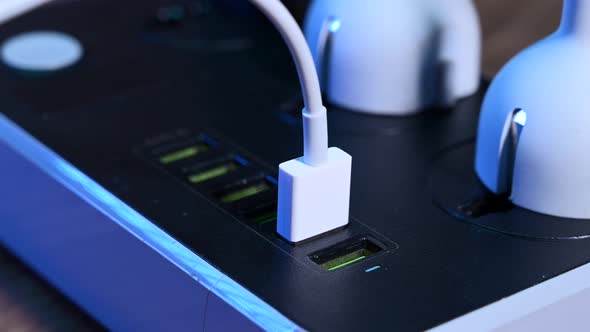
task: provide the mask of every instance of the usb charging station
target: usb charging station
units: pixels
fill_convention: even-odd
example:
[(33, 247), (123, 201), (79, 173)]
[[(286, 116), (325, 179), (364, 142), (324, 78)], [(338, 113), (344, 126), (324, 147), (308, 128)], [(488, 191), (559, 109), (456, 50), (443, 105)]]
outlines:
[[(398, 249), (396, 244), (371, 230), (353, 218), (346, 228), (334, 231), (296, 245), (284, 240), (276, 231), (277, 213), (277, 182), (274, 170), (259, 162), (257, 158), (243, 148), (216, 133), (195, 133), (189, 130), (184, 129), (159, 135), (159, 137), (147, 139), (148, 143), (136, 150), (136, 154), (150, 164), (189, 188), (197, 195), (205, 198), (227, 213), (277, 245), (304, 264), (318, 271), (335, 271), (341, 268), (351, 266), (379, 253), (389, 253)], [(363, 264), (361, 270), (369, 268)]]
[[(0, 119), (0, 151), (2, 166), (0, 242), (108, 328), (140, 331), (148, 328), (224, 330), (426, 330), (473, 312), (482, 315), (473, 329), (497, 327), (529, 314), (531, 310), (559, 300), (545, 296), (584, 286), (584, 278), (572, 279), (567, 273), (590, 261), (590, 244), (583, 238), (531, 239), (488, 225), (491, 218), (506, 227), (511, 219), (546, 225), (544, 217), (514, 207), (465, 222), (436, 199), (441, 197), (459, 204), (472, 187), (473, 176), (461, 176), (473, 170), (473, 145), (483, 90), (450, 109), (438, 109), (408, 118), (371, 117), (334, 106), (329, 107), (330, 142), (354, 156), (349, 226), (340, 231), (295, 247), (276, 236), (276, 165), (300, 155), (302, 149), (299, 117), (287, 124), (280, 111), (292, 100), (298, 100), (299, 84), (280, 36), (262, 19), (220, 9), (213, 1), (209, 11), (180, 24), (154, 27), (154, 16), (173, 1), (149, 0), (133, 3), (110, 0), (53, 2), (4, 26), (0, 34), (1, 41), (25, 30), (49, 26), (76, 37), (87, 51), (78, 63), (66, 70), (40, 76), (26, 75), (0, 64), (2, 112)], [(489, 306), (500, 305), (506, 315), (485, 316)], [(293, 105), (293, 112), (300, 112), (300, 105)]]

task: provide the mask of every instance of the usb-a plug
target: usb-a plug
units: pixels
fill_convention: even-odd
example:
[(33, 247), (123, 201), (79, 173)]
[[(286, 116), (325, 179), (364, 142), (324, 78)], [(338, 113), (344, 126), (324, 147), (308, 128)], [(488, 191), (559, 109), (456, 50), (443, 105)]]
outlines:
[(320, 166), (309, 166), (300, 159), (296, 159), (283, 163), (279, 167), (279, 194), (277, 231), (284, 238), (290, 242), (297, 243), (347, 225), (349, 221), (349, 209), (352, 159), (350, 155), (338, 148), (329, 148), (326, 159)]

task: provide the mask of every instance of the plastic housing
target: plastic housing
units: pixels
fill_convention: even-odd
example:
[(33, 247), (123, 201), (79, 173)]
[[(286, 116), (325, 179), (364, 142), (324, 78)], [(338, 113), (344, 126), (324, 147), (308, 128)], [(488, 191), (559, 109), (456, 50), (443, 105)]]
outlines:
[(320, 74), (324, 90), (330, 102), (346, 108), (360, 112), (387, 115), (404, 115), (418, 112), (432, 106), (446, 106), (474, 93), (479, 86), (480, 74), (481, 35), (478, 15), (471, 0), (453, 0), (449, 1), (429, 0), (371, 0), (369, 5), (366, 1), (348, 0), (315, 0), (310, 7), (305, 24), (305, 32)]
[(300, 242), (347, 225), (349, 221), (349, 211), (351, 176), (352, 158), (348, 153), (333, 147), (328, 150), (328, 159), (319, 166), (309, 166), (299, 159), (295, 159), (281, 164), (279, 168), (279, 190), (277, 231), (284, 238), (293, 243)]
[[(590, 23), (590, 1), (566, 1), (561, 28), (555, 33), (525, 50), (509, 62), (494, 80), (485, 98), (480, 120), (476, 156), (476, 171), (483, 183), (492, 191), (497, 193), (510, 192), (512, 201), (518, 206), (541, 213), (555, 216), (580, 219), (590, 219), (590, 149)], [(515, 154), (513, 168), (512, 188), (504, 188), (502, 176), (504, 172), (501, 157), (502, 145), (505, 139), (506, 123), (516, 108), (526, 110), (526, 124), (522, 130)]]

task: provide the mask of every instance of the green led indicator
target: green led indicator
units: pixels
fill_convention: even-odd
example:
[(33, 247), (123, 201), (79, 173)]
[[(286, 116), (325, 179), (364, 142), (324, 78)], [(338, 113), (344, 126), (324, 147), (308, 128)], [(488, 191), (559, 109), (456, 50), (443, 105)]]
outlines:
[(259, 184), (251, 186), (235, 191), (223, 196), (220, 200), (224, 203), (231, 203), (265, 192), (271, 189), (270, 185), (265, 182)]
[(366, 258), (365, 256), (361, 256), (361, 257), (356, 258), (350, 261), (342, 263), (342, 264), (330, 268), (327, 270), (331, 271), (347, 266), (352, 264), (356, 262)]
[(274, 211), (270, 211), (266, 213), (260, 215), (253, 219), (253, 222), (257, 224), (262, 225), (275, 221), (277, 218), (277, 214), (276, 210)]
[(219, 166), (205, 171), (191, 176), (189, 177), (189, 181), (196, 184), (202, 183), (210, 180), (227, 174), (235, 170), (239, 167), (235, 163), (231, 163), (225, 165)]
[(197, 155), (208, 150), (208, 146), (203, 144), (194, 146), (177, 151), (163, 156), (159, 159), (162, 164), (169, 164), (177, 162)]
[(344, 256), (340, 257), (320, 265), (326, 270), (331, 271), (347, 266), (364, 259), (372, 254), (365, 249), (361, 249), (353, 252)]

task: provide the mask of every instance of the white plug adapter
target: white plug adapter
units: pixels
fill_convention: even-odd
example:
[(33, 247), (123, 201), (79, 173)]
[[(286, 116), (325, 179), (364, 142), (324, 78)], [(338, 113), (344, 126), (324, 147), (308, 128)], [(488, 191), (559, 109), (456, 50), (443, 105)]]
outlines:
[(458, 100), (476, 92), (480, 84), (481, 38), (479, 19), (473, 0), (372, 0), (368, 1), (350, 0), (314, 0), (311, 4), (305, 22), (305, 33), (316, 63), (324, 92), (331, 103), (359, 112), (386, 115), (404, 115), (419, 112), (433, 106), (451, 106)]
[(561, 217), (580, 219), (590, 219), (590, 109), (590, 0), (565, 0), (562, 23), (558, 31), (520, 53), (503, 68), (492, 83), (485, 98), (480, 117), (476, 156), (476, 172), (485, 186), (494, 193), (511, 195), (510, 199), (515, 205), (540, 213)]
[(299, 159), (292, 160), (279, 165), (279, 186), (278, 221), (277, 232), (290, 243), (296, 243), (345, 226), (349, 223), (349, 210), (352, 158), (349, 154), (337, 148), (329, 148), (327, 158), (320, 166), (310, 166)]

